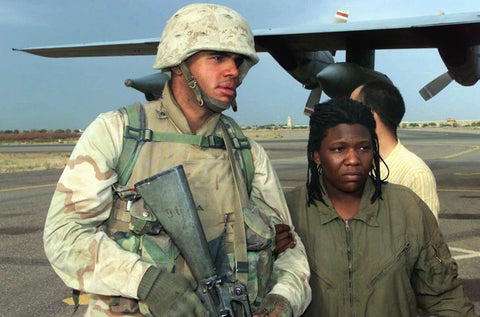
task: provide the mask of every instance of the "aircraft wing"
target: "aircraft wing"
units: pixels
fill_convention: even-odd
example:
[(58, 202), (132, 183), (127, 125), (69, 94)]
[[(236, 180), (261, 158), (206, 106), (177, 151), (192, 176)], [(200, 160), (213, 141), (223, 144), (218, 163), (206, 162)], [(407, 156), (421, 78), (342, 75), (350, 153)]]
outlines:
[(258, 30), (254, 33), (258, 52), (267, 51), (262, 45), (270, 46), (268, 42), (279, 41), (293, 49), (310, 51), (325, 50), (344, 50), (356, 47), (363, 49), (390, 49), (413, 48), (435, 48), (457, 44), (470, 45), (480, 44), (480, 12), (405, 18), (351, 22), (340, 24), (328, 24), (320, 26), (304, 26)]
[[(480, 45), (480, 12), (467, 13), (381, 20), (364, 21), (334, 24), (294, 26), (290, 27), (254, 30), (257, 52), (264, 52), (287, 45), (288, 49), (311, 51), (334, 50), (345, 50), (350, 48), (371, 49), (429, 48), (434, 48), (458, 45)], [(47, 57), (83, 57), (106, 56), (155, 55), (159, 39), (155, 38), (107, 42), (25, 48), (16, 50)]]
[(63, 45), (36, 47), (18, 49), (14, 48), (13, 51), (21, 51), (45, 57), (52, 57), (56, 58), (61, 57), (90, 57), (113, 56), (123, 56), (146, 55), (155, 55), (156, 53), (159, 40), (158, 38), (150, 38), (148, 39), (142, 39), (119, 41), (102, 42), (81, 44)]

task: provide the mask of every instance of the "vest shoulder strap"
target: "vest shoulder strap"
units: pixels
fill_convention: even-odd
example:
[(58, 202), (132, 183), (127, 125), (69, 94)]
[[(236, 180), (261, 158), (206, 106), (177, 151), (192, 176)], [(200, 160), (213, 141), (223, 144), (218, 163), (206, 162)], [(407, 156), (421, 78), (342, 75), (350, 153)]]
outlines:
[[(118, 185), (125, 186), (131, 175), (142, 146), (146, 142), (165, 142), (182, 143), (201, 146), (201, 147), (226, 148), (222, 137), (214, 135), (207, 136), (189, 135), (177, 133), (156, 132), (146, 128), (146, 120), (145, 111), (141, 103), (138, 102), (118, 109), (124, 117), (125, 124), (123, 138), (123, 148), (119, 158), (115, 169), (118, 176)], [(221, 123), (225, 125), (229, 134), (233, 147), (239, 154), (236, 158), (239, 162), (247, 187), (247, 191), (250, 195), (254, 173), (254, 166), (250, 143), (237, 123), (231, 117), (221, 114), (220, 119)]]
[(251, 151), (251, 147), (250, 143), (248, 139), (244, 134), (242, 130), (235, 120), (228, 116), (222, 114), (220, 117), (220, 121), (224, 124), (229, 134), (233, 147), (237, 150), (240, 155), (236, 158), (240, 165), (247, 188), (247, 193), (250, 195), (255, 170), (254, 169), (253, 159)]
[(125, 186), (130, 177), (137, 158), (141, 148), (145, 141), (145, 133), (146, 123), (145, 112), (141, 103), (137, 102), (130, 105), (119, 109), (124, 118), (125, 125), (124, 130), (122, 151), (116, 166), (116, 170), (118, 177), (118, 181), (119, 185)]

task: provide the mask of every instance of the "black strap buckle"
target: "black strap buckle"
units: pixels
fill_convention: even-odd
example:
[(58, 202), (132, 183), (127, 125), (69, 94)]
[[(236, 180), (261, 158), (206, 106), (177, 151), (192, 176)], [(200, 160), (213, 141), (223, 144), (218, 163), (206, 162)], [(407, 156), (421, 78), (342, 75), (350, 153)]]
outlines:
[(208, 137), (209, 147), (216, 148), (225, 148), (224, 140), (220, 137), (215, 135), (209, 135)]
[(152, 139), (153, 135), (153, 131), (148, 129), (143, 129), (135, 128), (127, 125), (125, 133), (125, 138), (135, 139), (135, 140), (139, 141), (150, 142)]
[(234, 268), (236, 273), (248, 273), (248, 262), (240, 261), (236, 261), (235, 264), (235, 268)]

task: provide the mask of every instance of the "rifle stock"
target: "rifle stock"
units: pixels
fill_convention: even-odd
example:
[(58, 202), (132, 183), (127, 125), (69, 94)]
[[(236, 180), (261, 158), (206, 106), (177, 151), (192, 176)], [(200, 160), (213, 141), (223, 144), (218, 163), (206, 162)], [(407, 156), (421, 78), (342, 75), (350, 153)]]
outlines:
[(243, 311), (245, 317), (253, 316), (251, 309), (246, 288), (242, 283), (235, 279), (231, 270), (217, 274), (200, 221), (190, 189), (182, 166), (178, 165), (139, 182), (135, 184), (135, 189), (143, 198), (147, 206), (155, 215), (176, 246), (182, 254), (189, 266), (192, 273), (198, 284), (196, 293), (212, 317), (229, 316), (238, 316), (239, 312)]

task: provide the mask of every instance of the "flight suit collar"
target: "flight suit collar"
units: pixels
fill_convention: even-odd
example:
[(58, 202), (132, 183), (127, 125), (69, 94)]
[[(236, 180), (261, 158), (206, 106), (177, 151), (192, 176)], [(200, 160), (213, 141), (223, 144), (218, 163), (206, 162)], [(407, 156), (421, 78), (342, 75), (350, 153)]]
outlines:
[[(353, 219), (361, 221), (371, 226), (378, 227), (378, 222), (377, 220), (378, 216), (379, 208), (378, 197), (375, 202), (371, 203), (371, 198), (374, 193), (375, 189), (373, 182), (370, 178), (366, 182), (359, 207), (359, 211), (354, 215)], [(325, 204), (321, 203), (323, 202), (316, 201), (318, 207), (320, 218), (321, 224), (323, 225), (334, 220), (340, 217), (334, 209), (333, 204), (327, 195), (323, 185), (323, 181), (321, 181), (321, 189), (324, 194), (323, 199), (324, 197)]]

